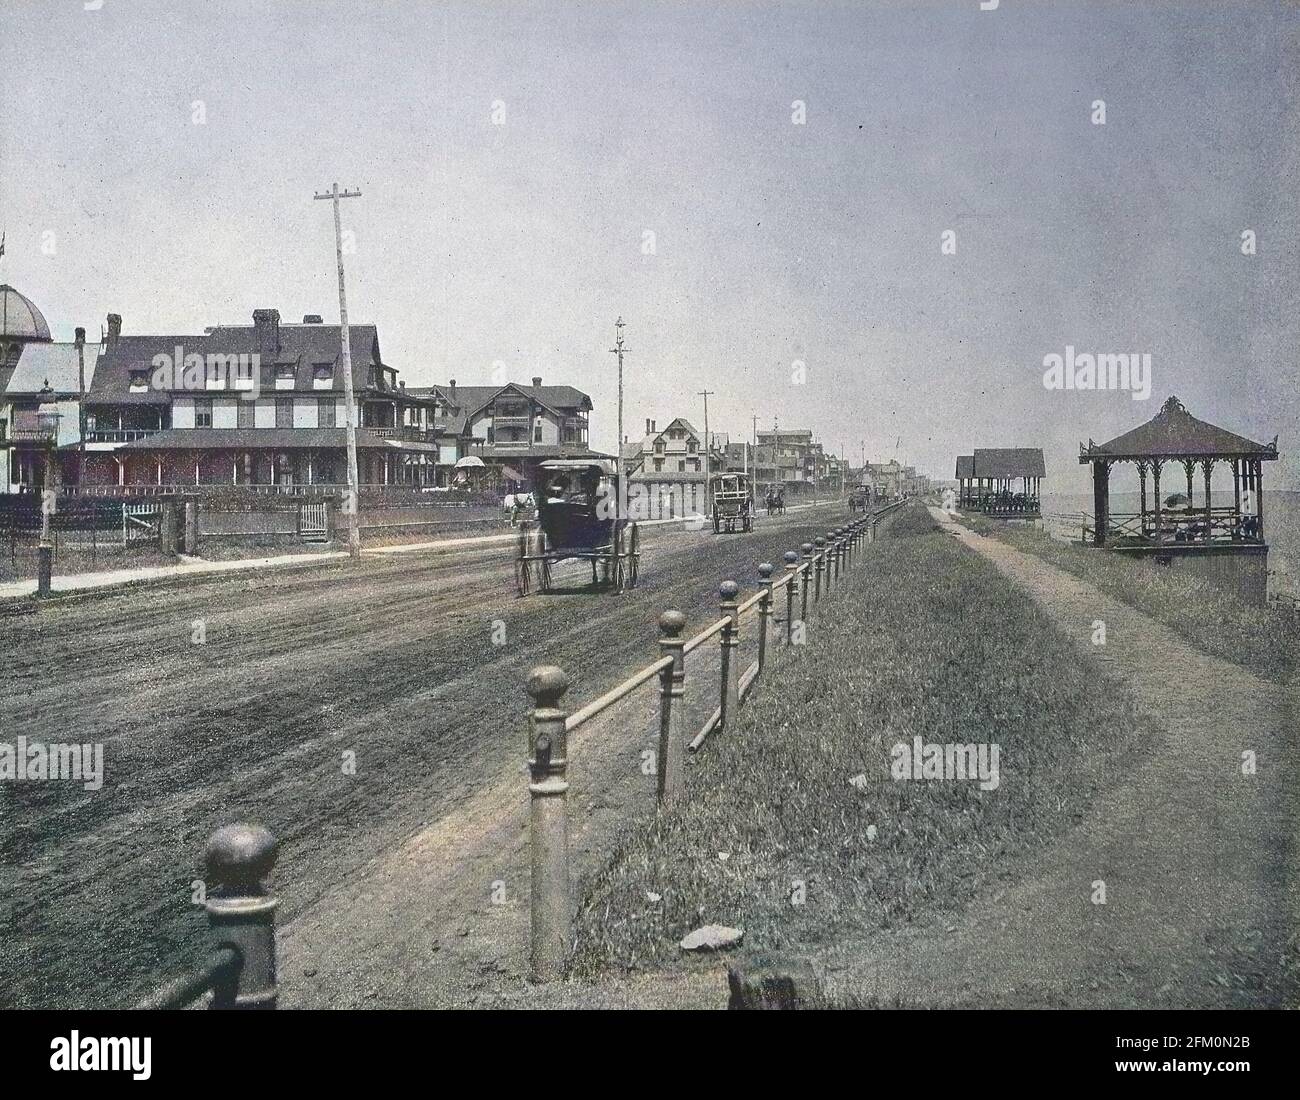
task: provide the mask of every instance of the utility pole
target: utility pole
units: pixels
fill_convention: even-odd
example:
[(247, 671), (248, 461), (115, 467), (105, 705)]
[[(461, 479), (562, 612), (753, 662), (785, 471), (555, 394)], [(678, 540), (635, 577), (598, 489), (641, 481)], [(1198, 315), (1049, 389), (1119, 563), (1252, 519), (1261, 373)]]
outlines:
[(705, 491), (705, 512), (711, 514), (710, 496), (711, 480), (711, 444), (708, 425), (708, 397), (716, 392), (707, 390), (699, 392), (704, 401), (705, 470), (706, 474)]
[(349, 329), (346, 302), (339, 199), (360, 197), (361, 191), (340, 191), (336, 181), (329, 193), (313, 195), (316, 200), (331, 200), (333, 204), (341, 325), (341, 358), (345, 392), (348, 498), (345, 509), (348, 519), (348, 548), (350, 559), (356, 562), (360, 557), (360, 535), (358, 523), (359, 501), (359, 484), (356, 439), (357, 420), (352, 369)]
[(615, 323), (616, 333), (615, 347), (609, 350), (617, 356), (618, 370), (617, 440), (616, 455), (616, 519), (623, 519), (623, 507), (625, 496), (622, 453), (623, 439), (623, 359), (625, 352), (630, 351), (624, 346), (622, 330), (625, 326), (620, 314)]
[(751, 419), (752, 423), (752, 431), (751, 450), (755, 459), (755, 478), (757, 481), (758, 473), (757, 446), (757, 415), (752, 415)]

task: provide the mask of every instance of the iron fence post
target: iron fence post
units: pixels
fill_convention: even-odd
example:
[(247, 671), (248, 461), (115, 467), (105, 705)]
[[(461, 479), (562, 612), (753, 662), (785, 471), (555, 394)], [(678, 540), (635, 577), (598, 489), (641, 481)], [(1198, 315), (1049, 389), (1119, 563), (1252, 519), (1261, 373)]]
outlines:
[(822, 536), (817, 536), (814, 541), (816, 552), (814, 560), (815, 572), (814, 595), (814, 604), (820, 600), (822, 585), (822, 576), (825, 557), (826, 538)]
[(230, 981), (221, 983), (214, 989), (212, 1008), (275, 1009), (277, 1002), (275, 916), (278, 900), (267, 893), (263, 882), (275, 865), (279, 845), (268, 829), (253, 824), (234, 824), (220, 828), (209, 838), (204, 857), (208, 891), (205, 902), (213, 948), (234, 948), (241, 962)]
[(784, 557), (786, 572), (786, 646), (792, 644), (794, 612), (794, 599), (795, 587), (798, 581), (798, 567), (799, 555), (795, 550), (785, 552)]
[(565, 672), (556, 666), (538, 666), (529, 673), (525, 687), (534, 702), (529, 714), (530, 828), (531, 868), (531, 976), (535, 982), (546, 982), (563, 976), (571, 940), (571, 923), (567, 829), (567, 714), (559, 704), (571, 681)]
[(761, 578), (762, 592), (758, 608), (759, 635), (758, 644), (758, 671), (757, 675), (761, 676), (765, 664), (767, 640), (772, 613), (773, 595), (773, 584), (771, 577), (775, 567), (767, 562), (759, 564), (758, 570)]
[(678, 801), (683, 793), (683, 756), (685, 747), (684, 724), (684, 697), (685, 689), (684, 640), (681, 636), (686, 620), (684, 614), (676, 610), (667, 610), (660, 615), (658, 622), (660, 632), (659, 645), (662, 656), (671, 656), (674, 664), (661, 672), (661, 716), (657, 768), (657, 794), (660, 805)]
[(735, 721), (739, 707), (739, 644), (737, 614), (739, 587), (734, 581), (726, 580), (720, 586), (720, 614), (728, 620), (720, 635), (722, 688), (721, 695), (721, 727), (730, 732), (730, 723)]
[(806, 542), (801, 545), (803, 560), (803, 567), (801, 579), (801, 611), (800, 622), (806, 624), (808, 616), (808, 595), (812, 580), (812, 562), (814, 551), (813, 543)]

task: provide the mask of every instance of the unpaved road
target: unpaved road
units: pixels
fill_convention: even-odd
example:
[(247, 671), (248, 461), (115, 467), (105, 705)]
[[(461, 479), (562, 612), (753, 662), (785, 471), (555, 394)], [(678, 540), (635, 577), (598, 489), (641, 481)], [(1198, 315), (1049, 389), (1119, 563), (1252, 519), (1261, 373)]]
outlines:
[[(367, 559), (356, 568), (343, 564), (135, 590), (59, 603), (30, 616), (0, 616), (0, 738), (104, 744), (106, 780), (97, 793), (68, 782), (0, 784), (1, 1006), (117, 1006), (127, 1004), (194, 958), (202, 948), (203, 918), (190, 901), (203, 843), (215, 828), (235, 820), (261, 821), (282, 841), (274, 882), (286, 923), (381, 853), (457, 810), (523, 761), (526, 670), (538, 663), (560, 663), (574, 678), (570, 699), (585, 702), (655, 655), (655, 617), (675, 605), (697, 626), (716, 618), (716, 584), (731, 576), (752, 592), (756, 565), (847, 519), (840, 505), (759, 520), (754, 533), (723, 536), (662, 528), (646, 532), (641, 585), (621, 598), (582, 592), (517, 600), (509, 545)], [(581, 586), (585, 573), (571, 566), (555, 580)], [(356, 774), (344, 774), (344, 753), (355, 753)]]

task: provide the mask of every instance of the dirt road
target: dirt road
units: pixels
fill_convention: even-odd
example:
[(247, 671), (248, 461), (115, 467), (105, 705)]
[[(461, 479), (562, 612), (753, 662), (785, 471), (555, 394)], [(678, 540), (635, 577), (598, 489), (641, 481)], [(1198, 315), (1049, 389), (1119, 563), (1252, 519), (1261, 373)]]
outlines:
[[(190, 902), (199, 854), (210, 831), (233, 820), (259, 820), (282, 840), (280, 866), (273, 879), (287, 923), (370, 861), (517, 772), (523, 755), (524, 673), (536, 663), (560, 663), (573, 675), (572, 699), (587, 701), (654, 655), (656, 614), (676, 605), (697, 625), (715, 617), (717, 583), (731, 576), (752, 592), (757, 564), (844, 520), (840, 505), (759, 520), (754, 533), (725, 536), (663, 528), (646, 532), (641, 585), (621, 598), (576, 592), (517, 600), (509, 546), (408, 554), (298, 571), (152, 588), (46, 606), (37, 615), (0, 617), (0, 738), (104, 744), (106, 779), (100, 792), (67, 781), (0, 785), (0, 888), (7, 934), (0, 952), (0, 1004), (6, 1006), (123, 1005), (185, 964), (201, 948), (202, 917)], [(569, 566), (555, 581), (583, 584), (583, 570)], [(344, 774), (344, 753), (355, 753), (356, 773)]]

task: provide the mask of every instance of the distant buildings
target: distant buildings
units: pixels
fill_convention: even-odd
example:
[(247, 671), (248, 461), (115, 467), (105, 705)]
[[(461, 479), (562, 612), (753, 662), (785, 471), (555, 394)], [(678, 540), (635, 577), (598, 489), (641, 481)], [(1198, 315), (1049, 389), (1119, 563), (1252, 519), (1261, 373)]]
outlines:
[(757, 444), (754, 450), (754, 468), (756, 480), (760, 486), (779, 485), (793, 495), (811, 495), (816, 492), (832, 495), (842, 492), (847, 482), (848, 462), (826, 453), (822, 444), (814, 439), (811, 429), (776, 429), (757, 432)]

